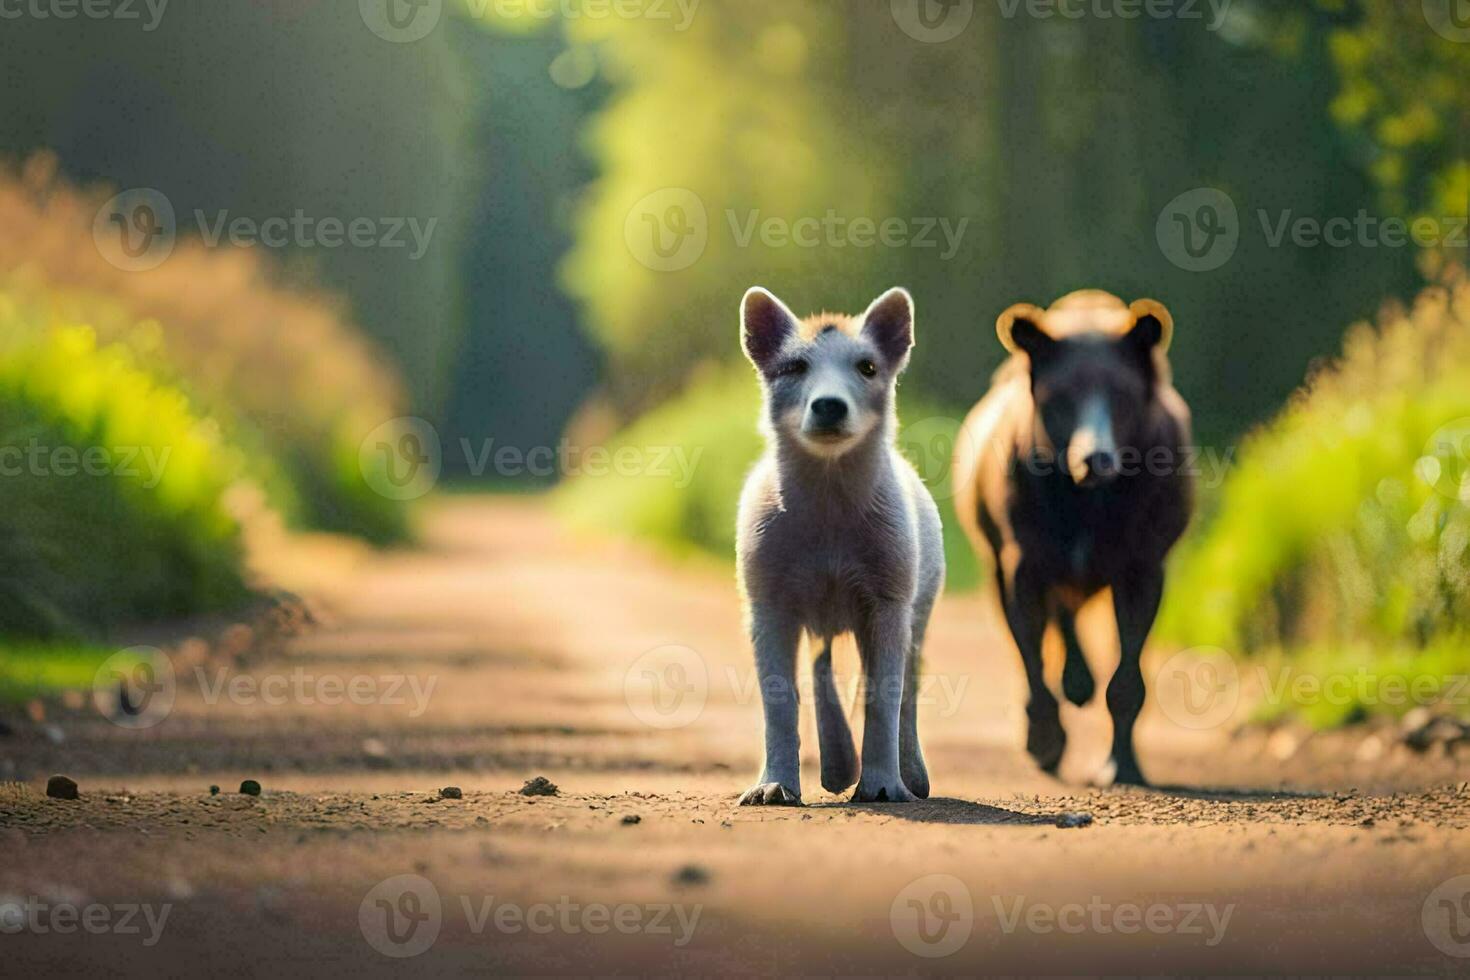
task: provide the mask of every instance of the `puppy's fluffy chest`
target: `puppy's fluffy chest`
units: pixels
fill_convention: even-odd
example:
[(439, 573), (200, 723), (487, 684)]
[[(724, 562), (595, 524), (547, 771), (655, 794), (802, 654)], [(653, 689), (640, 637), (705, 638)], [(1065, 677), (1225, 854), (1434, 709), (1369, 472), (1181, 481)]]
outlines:
[(760, 530), (746, 556), (749, 587), (765, 600), (778, 603), (798, 615), (806, 628), (820, 635), (835, 635), (857, 628), (866, 612), (884, 601), (911, 602), (915, 586), (914, 536), (906, 508), (888, 484), (893, 477), (888, 473), (869, 495), (840, 499), (822, 495), (822, 487), (784, 485), (760, 523)]

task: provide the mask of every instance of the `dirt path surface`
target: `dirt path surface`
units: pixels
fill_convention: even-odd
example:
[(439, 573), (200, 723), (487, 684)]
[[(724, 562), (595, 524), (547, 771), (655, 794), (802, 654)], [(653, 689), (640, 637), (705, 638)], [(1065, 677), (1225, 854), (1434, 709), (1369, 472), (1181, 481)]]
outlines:
[[(1140, 753), (1148, 774), (1168, 790), (1086, 789), (1106, 751), (1105, 709), (1066, 710), (1072, 741), (1061, 782), (1035, 772), (1022, 752), (1022, 684), (1013, 651), (981, 598), (946, 599), (932, 628), (921, 722), (935, 798), (913, 806), (849, 806), (818, 787), (811, 712), (803, 720), (805, 808), (738, 808), (734, 802), (760, 767), (760, 709), (728, 570), (664, 562), (635, 547), (569, 536), (538, 502), (451, 499), (434, 507), (422, 550), (377, 556), (325, 545), (302, 551), (290, 574), (321, 601), (324, 623), (274, 656), (229, 667), (177, 657), (176, 697), (156, 726), (130, 731), (85, 708), (0, 735), (0, 769), (25, 783), (0, 788), (0, 959), (8, 975), (399, 975), (405, 973), (991, 973), (1222, 972), (1453, 973), (1469, 964), (1470, 804), (1465, 763), (1347, 737), (1231, 736), (1159, 683), (1140, 727)], [(45, 777), (60, 771), (80, 782), (80, 801), (46, 799)], [(542, 775), (560, 787), (556, 796), (521, 796), (523, 782)], [(850, 681), (856, 655), (839, 649), (839, 672)], [(247, 777), (265, 786), (259, 797), (234, 792)]]

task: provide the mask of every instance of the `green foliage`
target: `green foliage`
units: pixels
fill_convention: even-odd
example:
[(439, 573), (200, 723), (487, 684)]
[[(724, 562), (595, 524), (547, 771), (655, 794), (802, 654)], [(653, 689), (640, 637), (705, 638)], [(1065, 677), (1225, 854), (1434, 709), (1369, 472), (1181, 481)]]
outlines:
[(97, 670), (116, 652), (109, 648), (76, 645), (0, 643), (0, 704), (22, 702), (37, 696), (64, 690), (85, 690), (93, 684)]
[[(646, 538), (675, 553), (703, 553), (733, 561), (739, 496), (747, 473), (764, 448), (757, 424), (761, 409), (759, 389), (748, 365), (700, 371), (683, 393), (646, 414), (607, 445), (609, 452), (632, 451), (649, 460), (664, 447), (677, 447), (694, 465), (693, 478), (687, 487), (665, 476), (645, 474), (633, 475), (580, 476), (561, 487), (555, 499), (564, 513), (581, 526)], [(949, 589), (966, 589), (976, 586), (979, 576), (976, 559), (948, 504), (949, 459), (960, 418), (951, 412), (926, 412), (921, 405), (906, 410), (905, 418), (919, 420), (900, 433), (899, 442), (937, 496), (944, 524)]]
[(696, 376), (684, 393), (651, 411), (607, 443), (610, 452), (631, 448), (645, 455), (656, 447), (677, 447), (694, 465), (692, 482), (685, 488), (669, 477), (643, 474), (634, 476), (580, 476), (567, 482), (558, 493), (558, 503), (569, 517), (581, 525), (647, 538), (674, 552), (705, 552), (733, 561), (738, 498), (746, 473), (761, 453), (763, 442), (755, 426), (760, 410), (759, 390), (747, 367), (706, 371)]
[(26, 322), (10, 298), (0, 294), (0, 481), (6, 504), (0, 511), (0, 626), (9, 634), (45, 636), (85, 633), (100, 635), (119, 623), (229, 607), (245, 599), (239, 526), (226, 507), (227, 494), (246, 469), (245, 455), (225, 442), (217, 424), (201, 416), (182, 391), (157, 382), (122, 344), (99, 348), (89, 328), (40, 326)]
[[(620, 407), (645, 408), (681, 385), (690, 366), (707, 357), (735, 360), (734, 311), (745, 284), (765, 282), (799, 305), (872, 292), (867, 258), (850, 252), (834, 263), (825, 249), (771, 248), (754, 239), (746, 246), (731, 231), (731, 215), (743, 226), (751, 214), (788, 219), (834, 210), (849, 215), (892, 214), (896, 159), (876, 144), (856, 154), (851, 120), (825, 104), (844, 68), (842, 44), (818, 44), (816, 38), (840, 36), (843, 13), (827, 4), (758, 2), (703, 6), (685, 32), (662, 24), (620, 18), (569, 23), (573, 44), (594, 44), (618, 93), (589, 125), (588, 142), (602, 172), (577, 217), (577, 242), (562, 276), (569, 291), (583, 303), (592, 333), (612, 357), (608, 383)], [(696, 262), (672, 274), (646, 265), (656, 232), (639, 219), (664, 216), (675, 206), (707, 231), (707, 243)], [(693, 193), (695, 206), (680, 191)]]
[(1470, 117), (1470, 34), (1449, 19), (1457, 0), (1438, 3), (1387, 3), (1376, 0), (1318, 0), (1322, 6), (1348, 14), (1348, 19), (1331, 32), (1330, 50), (1341, 81), (1331, 107), (1332, 116), (1361, 142), (1360, 148), (1388, 206), (1397, 213), (1437, 218), (1465, 217), (1470, 206), (1470, 149), (1463, 139)]
[(1268, 690), (1253, 715), (1257, 721), (1269, 722), (1293, 716), (1318, 729), (1337, 727), (1375, 715), (1403, 716), (1415, 707), (1447, 699), (1462, 712), (1467, 661), (1463, 638), (1454, 635), (1436, 639), (1423, 649), (1386, 649), (1365, 643), (1317, 645), (1267, 653), (1258, 658), (1261, 676), (1276, 690)]
[[(1367, 165), (1351, 157), (1326, 110), (1335, 84), (1324, 17), (1286, 3), (1238, 0), (1215, 31), (1199, 20), (976, 15), (952, 42), (925, 44), (904, 33), (885, 3), (850, 11), (813, 0), (750, 0), (702, 7), (686, 31), (639, 19), (570, 22), (570, 44), (590, 47), (612, 92), (589, 126), (588, 145), (601, 174), (577, 203), (576, 244), (562, 271), (608, 361), (606, 381), (615, 409), (630, 419), (681, 388), (695, 363), (737, 361), (733, 312), (745, 287), (765, 284), (802, 313), (838, 305), (851, 309), (897, 283), (918, 297), (920, 353), (908, 384), (935, 404), (963, 405), (979, 397), (1003, 354), (990, 329), (998, 312), (1019, 299), (1043, 303), (1084, 285), (1166, 301), (1180, 327), (1173, 358), (1181, 390), (1192, 399), (1200, 439), (1221, 446), (1270, 413), (1298, 382), (1310, 360), (1337, 345), (1339, 324), (1369, 313), (1380, 298), (1415, 283), (1412, 250), (1274, 247), (1262, 232), (1259, 214), (1328, 217), (1355, 214), (1374, 199)], [(1173, 198), (1198, 186), (1219, 188), (1239, 210), (1239, 245), (1229, 263), (1204, 275), (1175, 266), (1160, 246), (1155, 226)], [(688, 264), (662, 272), (646, 263), (656, 220), (682, 215), (707, 232), (707, 243)], [(908, 232), (891, 242), (821, 229), (806, 244), (762, 232), (763, 222), (825, 222), (829, 214), (846, 221), (899, 222)], [(963, 230), (951, 255), (936, 221)], [(664, 221), (664, 244), (674, 245), (673, 222)]]
[(1180, 643), (1216, 645), (1240, 652), (1373, 649), (1378, 658), (1415, 658), (1429, 651), (1458, 650), (1460, 672), (1470, 667), (1465, 641), (1470, 611), (1470, 285), (1456, 276), (1446, 288), (1429, 288), (1408, 312), (1387, 310), (1377, 330), (1362, 324), (1349, 334), (1340, 362), (1318, 373), (1277, 419), (1246, 441), (1208, 522), (1176, 563), (1161, 632)]
[(357, 465), (358, 446), (380, 424), (403, 413), (403, 386), (376, 350), (362, 340), (336, 300), (284, 287), (261, 258), (244, 250), (210, 249), (195, 240), (182, 240), (161, 267), (132, 272), (109, 265), (92, 240), (92, 220), (106, 193), (78, 191), (55, 179), (55, 161), (43, 155), (32, 159), (21, 174), (0, 173), (0, 220), (8, 230), (0, 241), (0, 288), (30, 312), (19, 321), (34, 327), (56, 322), (88, 324), (104, 343), (124, 343), (159, 381), (185, 391), (199, 410), (219, 423), (226, 439), (246, 452), (253, 479), (267, 491), (274, 510), (304, 526), (354, 533), (378, 542), (397, 540), (407, 532), (404, 507), (371, 491)]
[[(390, 44), (367, 28), (356, 2), (272, 3), (170, 3), (153, 30), (77, 30), (83, 23), (51, 17), (6, 17), (0, 36), (0, 63), (8, 68), (0, 126), (0, 153), (22, 159), (43, 149), (58, 152), (64, 173), (79, 181), (105, 176), (120, 187), (154, 187), (172, 201), (182, 238), (198, 235), (197, 209), (211, 225), (223, 215), (260, 221), (302, 213), (311, 219), (406, 218), (437, 222), (427, 254), (413, 261), (413, 247), (323, 247), (295, 243), (271, 249), (295, 278), (351, 297), (350, 320), (393, 355), (418, 408), (429, 412), (442, 398), (443, 369), (456, 348), (456, 235), (460, 216), (473, 214), (474, 163), (459, 144), (464, 95), (480, 83), (462, 78), (448, 43), (449, 22), (414, 43)], [(176, 297), (175, 304), (208, 307), (213, 292), (223, 310), (241, 297), (216, 268), (191, 288), (182, 271), (164, 288), (156, 276), (157, 298)], [(67, 252), (90, 273), (90, 244)], [(185, 331), (184, 318), (136, 308), (138, 315), (154, 315)], [(273, 327), (267, 316), (252, 328), (262, 334)], [(231, 274), (247, 280), (253, 273), (237, 268)], [(98, 200), (84, 217), (89, 230)]]

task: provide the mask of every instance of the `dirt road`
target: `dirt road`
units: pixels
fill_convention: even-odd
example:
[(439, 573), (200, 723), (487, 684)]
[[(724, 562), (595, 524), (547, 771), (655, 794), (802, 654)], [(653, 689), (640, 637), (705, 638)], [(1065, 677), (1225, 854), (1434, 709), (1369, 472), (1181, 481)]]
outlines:
[[(630, 546), (569, 536), (536, 501), (447, 500), (433, 508), (423, 549), (384, 556), (314, 545), (283, 573), (318, 597), (326, 623), (273, 657), (235, 666), (178, 657), (172, 707), (152, 728), (125, 729), (86, 707), (0, 735), (0, 769), (25, 782), (0, 789), (0, 963), (14, 975), (336, 974), (708, 972), (776, 973), (1453, 972), (1470, 962), (1469, 796), (1465, 763), (1347, 737), (1232, 735), (1160, 682), (1140, 728), (1141, 760), (1161, 790), (1085, 789), (1106, 751), (1105, 710), (1066, 710), (1072, 743), (1060, 783), (1034, 772), (1021, 750), (1022, 685), (1013, 652), (981, 598), (946, 599), (932, 629), (921, 724), (936, 797), (916, 806), (848, 806), (818, 788), (811, 718), (804, 718), (804, 809), (735, 807), (759, 767), (760, 712), (728, 569), (672, 564)], [(45, 778), (59, 771), (81, 783), (80, 801), (46, 799)], [(555, 796), (522, 796), (517, 790), (537, 775), (560, 786)], [(259, 798), (234, 792), (247, 777), (264, 785)], [(838, 651), (848, 681), (855, 665), (852, 651)]]

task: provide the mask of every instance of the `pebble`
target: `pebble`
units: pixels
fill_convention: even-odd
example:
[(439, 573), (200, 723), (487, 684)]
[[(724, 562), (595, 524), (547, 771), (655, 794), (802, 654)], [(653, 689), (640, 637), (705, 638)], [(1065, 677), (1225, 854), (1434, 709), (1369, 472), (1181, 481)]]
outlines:
[(525, 796), (553, 796), (558, 794), (559, 788), (544, 776), (538, 776), (525, 783), (519, 793)]
[(262, 789), (258, 781), (251, 779), (246, 779), (241, 784), (239, 790), (241, 794), (257, 797), (261, 795)]
[(1269, 736), (1266, 747), (1269, 754), (1278, 761), (1284, 762), (1290, 760), (1301, 749), (1302, 740), (1296, 732), (1286, 728), (1282, 728), (1274, 732)]
[(1095, 820), (1090, 813), (1064, 813), (1057, 818), (1055, 826), (1062, 829), (1076, 829), (1091, 826)]
[(624, 825), (635, 825), (641, 823), (641, 816), (634, 814), (630, 814), (622, 817), (621, 822)]
[(1430, 717), (1405, 732), (1404, 741), (1415, 753), (1424, 753), (1437, 745), (1450, 747), (1462, 742), (1470, 741), (1470, 725), (1449, 717)]
[(50, 777), (47, 784), (46, 791), (47, 796), (54, 799), (73, 800), (79, 799), (79, 792), (77, 783), (67, 776), (58, 774)]
[(209, 792), (211, 796), (217, 796), (222, 791), (218, 785), (212, 784), (209, 788)]
[(463, 793), (461, 788), (456, 786), (448, 786), (440, 789), (440, 798), (450, 800), (459, 800), (463, 798)]
[(680, 868), (673, 877), (674, 884), (685, 886), (694, 886), (707, 884), (710, 880), (711, 876), (708, 870), (701, 866), (693, 864), (687, 864)]
[(369, 737), (360, 744), (364, 757), (364, 764), (370, 769), (388, 769), (393, 767), (394, 761), (390, 755), (388, 746), (380, 739)]

